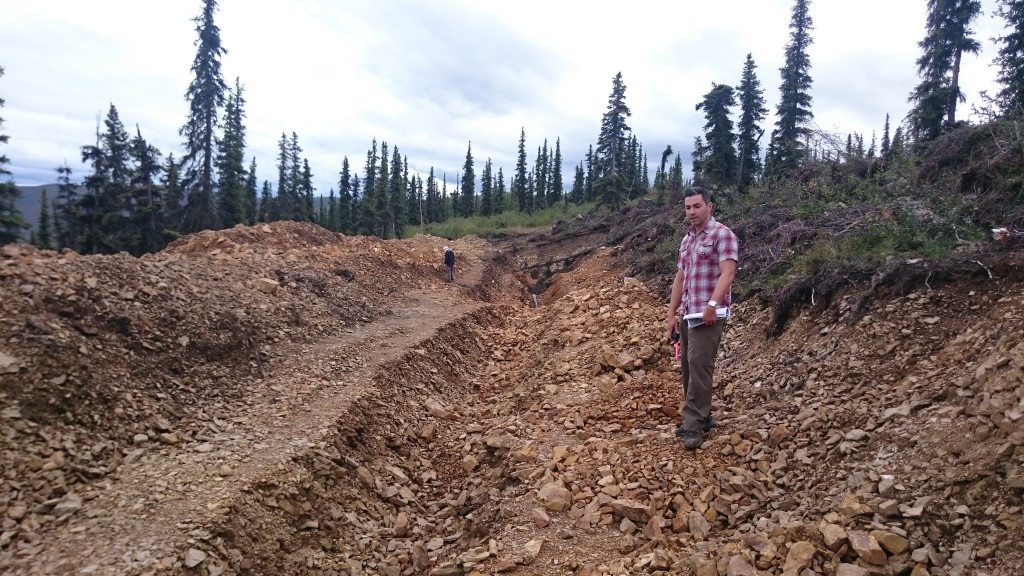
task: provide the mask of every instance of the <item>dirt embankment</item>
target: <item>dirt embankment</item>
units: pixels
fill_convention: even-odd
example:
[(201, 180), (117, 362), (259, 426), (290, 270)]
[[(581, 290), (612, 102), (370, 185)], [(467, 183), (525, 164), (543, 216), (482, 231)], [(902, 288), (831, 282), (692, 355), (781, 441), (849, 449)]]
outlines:
[[(661, 328), (665, 305), (658, 290), (625, 275), (625, 248), (594, 248), (591, 237), (503, 244), (504, 254), (475, 239), (453, 244), (460, 257), (456, 285), (443, 283), (438, 238), (387, 241), (340, 237), (305, 225), (279, 224), (190, 237), (151, 257), (70, 258), (8, 251), (0, 268), (3, 309), (0, 413), (5, 474), (0, 499), (0, 574), (74, 573), (117, 574), (580, 574), (1003, 576), (1023, 573), (1021, 492), (1024, 488), (1024, 304), (1019, 259), (1004, 257), (994, 278), (975, 275), (866, 301), (857, 291), (837, 294), (828, 307), (801, 308), (779, 339), (764, 338), (773, 313), (752, 301), (737, 306), (718, 362), (715, 416), (721, 423), (698, 452), (686, 452), (673, 434), (681, 401), (677, 373)], [(557, 266), (533, 309), (525, 292), (541, 278), (519, 261)]]

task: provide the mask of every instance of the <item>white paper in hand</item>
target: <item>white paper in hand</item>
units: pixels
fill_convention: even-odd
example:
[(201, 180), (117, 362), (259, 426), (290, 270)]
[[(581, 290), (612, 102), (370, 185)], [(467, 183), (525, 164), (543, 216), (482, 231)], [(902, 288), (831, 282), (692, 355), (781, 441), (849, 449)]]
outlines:
[[(704, 324), (703, 319), (703, 312), (696, 313), (688, 314), (682, 317), (687, 323), (688, 327), (691, 328), (699, 326)], [(719, 320), (728, 318), (730, 315), (730, 311), (729, 307), (723, 307), (719, 308), (716, 308), (716, 316)]]

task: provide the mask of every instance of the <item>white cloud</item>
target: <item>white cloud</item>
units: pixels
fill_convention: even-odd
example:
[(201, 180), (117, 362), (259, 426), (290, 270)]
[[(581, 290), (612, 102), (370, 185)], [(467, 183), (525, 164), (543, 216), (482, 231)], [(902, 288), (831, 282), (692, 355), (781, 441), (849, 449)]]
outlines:
[[(689, 162), (688, 152), (704, 120), (694, 108), (714, 82), (737, 85), (746, 53), (752, 53), (770, 110), (774, 109), (792, 4), (791, 0), (738, 0), (732, 3), (638, 1), (628, 5), (530, 0), (511, 2), (444, 1), (284, 0), (270, 4), (223, 0), (216, 18), (226, 50), (222, 70), (229, 85), (239, 76), (245, 88), (249, 153), (257, 158), (259, 179), (276, 180), (276, 145), (281, 133), (297, 133), (321, 193), (336, 185), (343, 156), (347, 155), (354, 171), (361, 173), (371, 140), (386, 141), (408, 157), (411, 169), (456, 175), (471, 140), (478, 175), (488, 157), (508, 175), (513, 171), (520, 129), (525, 128), (530, 161), (543, 140), (561, 139), (566, 182), (596, 136), (616, 72), (623, 72), (631, 125), (654, 164), (668, 143)], [(52, 182), (55, 168), (66, 160), (81, 178), (80, 147), (93, 139), (96, 117), (114, 103), (130, 131), (137, 125), (156, 147), (180, 157), (179, 129), (188, 110), (183, 96), (190, 80), (199, 0), (158, 3), (127, 0), (9, 2), (0, 21), (0, 51), (7, 74), (0, 80), (0, 93), (6, 100), (4, 132), (12, 138), (5, 150), (18, 182), (26, 185)], [(895, 125), (907, 113), (907, 94), (917, 82), (914, 62), (924, 30), (925, 2), (878, 0), (842, 3), (812, 1), (813, 43), (810, 49), (815, 121), (825, 129), (879, 134), (887, 112)], [(980, 57), (965, 56), (962, 84), (972, 101), (960, 109), (966, 117), (980, 89), (990, 89), (996, 72), (989, 66), (995, 50), (988, 39), (1001, 33), (1001, 24), (990, 17), (995, 0), (983, 0), (983, 13), (975, 27), (986, 50)]]

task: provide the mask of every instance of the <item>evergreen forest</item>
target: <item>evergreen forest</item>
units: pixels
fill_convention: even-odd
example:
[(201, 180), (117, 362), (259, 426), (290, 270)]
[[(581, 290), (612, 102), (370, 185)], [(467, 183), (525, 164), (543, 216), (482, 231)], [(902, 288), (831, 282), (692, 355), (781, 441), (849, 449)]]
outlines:
[[(686, 185), (701, 185), (713, 190), (724, 208), (765, 204), (770, 199), (786, 198), (796, 210), (813, 213), (871, 198), (901, 182), (910, 173), (925, 180), (951, 165), (962, 166), (955, 188), (973, 193), (988, 212), (970, 215), (975, 226), (987, 225), (998, 215), (1019, 217), (1024, 184), (1012, 165), (1021, 158), (1024, 111), (1024, 0), (997, 0), (1004, 34), (994, 39), (978, 38), (971, 27), (982, 11), (979, 0), (929, 1), (916, 72), (919, 82), (908, 96), (911, 111), (903, 118), (880, 118), (878, 133), (832, 135), (814, 127), (812, 63), (809, 56), (814, 31), (811, 0), (793, 0), (783, 66), (769, 80), (779, 89), (774, 125), (767, 125), (766, 84), (752, 53), (736, 64), (735, 75), (715, 81), (693, 109), (705, 119), (702, 132), (694, 136), (692, 157), (684, 159), (669, 145), (651, 155), (631, 128), (626, 81), (621, 71), (612, 76), (606, 111), (595, 123), (596, 141), (585, 143), (540, 138), (529, 144), (525, 128), (519, 134), (515, 166), (496, 166), (490, 158), (475, 158), (469, 141), (460, 173), (450, 183), (447, 175), (412, 170), (400, 142), (370, 141), (364, 158), (342, 157), (337, 167), (337, 185), (326, 192), (313, 187), (313, 170), (297, 133), (280, 133), (274, 166), (259, 166), (248, 150), (246, 86), (241, 78), (227, 82), (220, 67), (226, 51), (217, 22), (218, 0), (204, 0), (194, 20), (196, 36), (190, 83), (184, 95), (189, 111), (180, 128), (181, 150), (159, 150), (147, 141), (143, 126), (132, 129), (113, 103), (81, 151), (81, 165), (55, 165), (57, 187), (43, 192), (39, 221), (33, 223), (30, 241), (40, 248), (95, 254), (154, 252), (184, 234), (280, 220), (310, 221), (334, 232), (398, 238), (453, 219), (493, 216), (508, 212), (531, 214), (558, 206), (576, 205), (615, 210), (643, 196), (661, 203), (677, 201)], [(985, 95), (984, 124), (971, 124), (963, 119), (964, 88), (959, 83), (961, 57), (978, 52), (984, 41), (997, 43), (998, 93)], [(3, 148), (9, 142), (0, 117), (0, 243), (25, 240), (29, 226), (14, 205), (18, 195)], [(563, 166), (563, 152), (569, 144), (585, 158), (578, 165)], [(992, 152), (983, 162), (972, 155), (982, 139)]]

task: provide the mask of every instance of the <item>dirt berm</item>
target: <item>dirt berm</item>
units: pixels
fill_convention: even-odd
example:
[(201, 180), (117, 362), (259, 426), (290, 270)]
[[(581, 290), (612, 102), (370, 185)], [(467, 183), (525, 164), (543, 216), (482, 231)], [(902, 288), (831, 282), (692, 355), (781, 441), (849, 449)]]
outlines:
[[(1024, 488), (1024, 270), (1019, 252), (1005, 251), (966, 274), (865, 300), (862, 286), (799, 310), (777, 339), (764, 337), (773, 312), (753, 300), (737, 305), (718, 361), (715, 415), (720, 422), (699, 451), (687, 452), (673, 435), (681, 397), (670, 345), (663, 337), (664, 278), (631, 278), (624, 272), (636, 256), (620, 245), (588, 250), (551, 278), (531, 277), (529, 265), (576, 254), (589, 241), (576, 237), (561, 243), (544, 234), (494, 243), (472, 238), (450, 242), (427, 236), (391, 241), (335, 235), (309, 224), (279, 223), (188, 236), (153, 256), (77, 256), (6, 245), (0, 258), (0, 575), (68, 574), (565, 575), (1007, 576), (1024, 574), (1022, 492)], [(458, 254), (455, 284), (444, 283), (440, 248), (449, 242)], [(527, 287), (544, 286), (534, 308)]]

